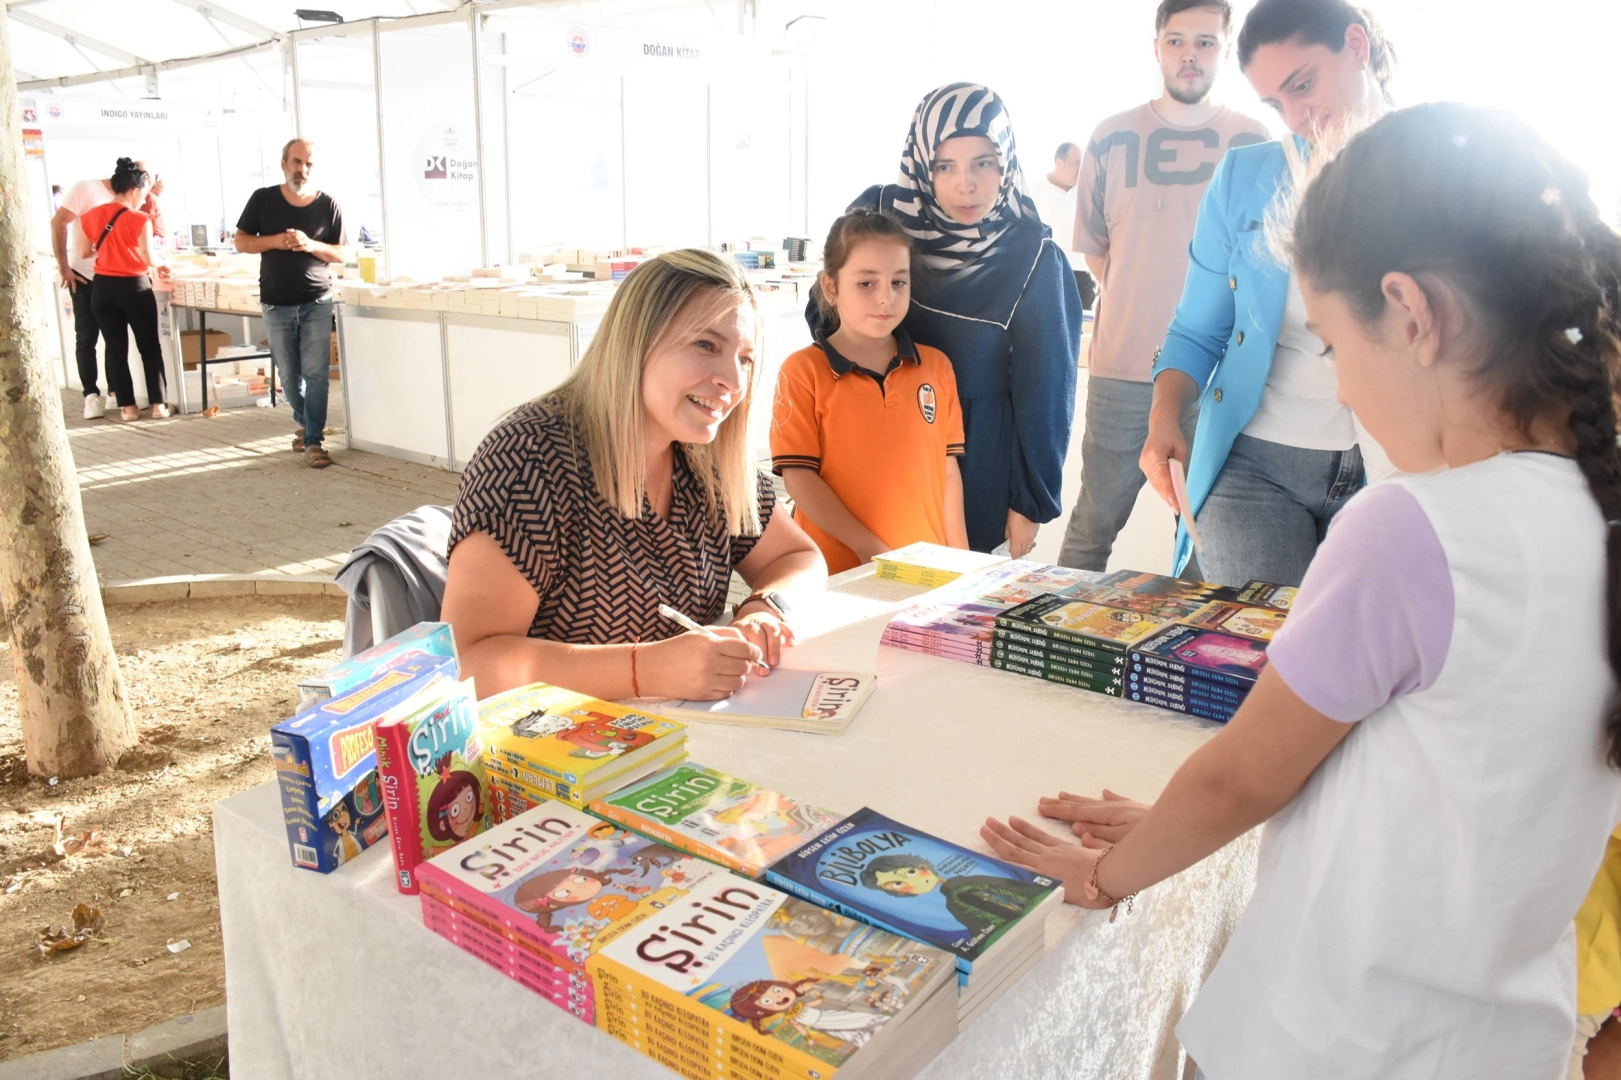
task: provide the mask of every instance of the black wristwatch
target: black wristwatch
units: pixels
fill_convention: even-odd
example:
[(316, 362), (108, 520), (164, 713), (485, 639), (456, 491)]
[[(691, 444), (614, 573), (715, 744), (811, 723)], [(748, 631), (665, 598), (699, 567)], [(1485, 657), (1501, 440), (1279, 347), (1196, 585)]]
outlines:
[(754, 602), (760, 602), (764, 604), (780, 618), (786, 619), (790, 608), (790, 604), (782, 593), (774, 591), (762, 591), (752, 593), (737, 604), (735, 610), (740, 611), (742, 607)]

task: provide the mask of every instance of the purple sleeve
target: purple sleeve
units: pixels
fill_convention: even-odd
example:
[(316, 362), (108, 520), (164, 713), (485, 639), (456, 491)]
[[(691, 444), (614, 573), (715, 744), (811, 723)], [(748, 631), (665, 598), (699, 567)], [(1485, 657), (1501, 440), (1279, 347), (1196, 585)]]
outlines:
[(1359, 721), (1397, 696), (1429, 688), (1437, 678), (1447, 656), (1454, 618), (1454, 592), (1445, 553), (1430, 521), (1414, 496), (1397, 483), (1384, 483), (1364, 491), (1336, 516), (1304, 579), (1290, 615), (1268, 650), (1269, 663), (1295, 694), (1320, 713), (1341, 722)]

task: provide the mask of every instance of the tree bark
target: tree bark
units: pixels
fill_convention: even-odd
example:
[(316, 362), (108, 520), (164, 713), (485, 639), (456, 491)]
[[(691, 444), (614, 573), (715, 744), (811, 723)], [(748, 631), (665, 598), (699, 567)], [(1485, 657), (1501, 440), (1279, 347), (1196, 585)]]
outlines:
[(102, 771), (137, 742), (137, 734), (109, 633), (82, 512), (78, 482), (66, 432), (57, 380), (48, 368), (41, 347), (43, 328), (38, 311), (17, 92), (5, 19), (0, 19), (0, 252), (0, 599), (12, 646), (28, 771), (34, 775), (76, 777)]

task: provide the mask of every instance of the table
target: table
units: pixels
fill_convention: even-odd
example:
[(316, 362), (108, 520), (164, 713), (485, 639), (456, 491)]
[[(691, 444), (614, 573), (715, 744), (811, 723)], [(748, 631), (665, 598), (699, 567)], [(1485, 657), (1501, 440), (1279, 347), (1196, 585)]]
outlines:
[[(227, 1002), (233, 1077), (315, 1078), (364, 1076), (613, 1077), (628, 1080), (666, 1080), (675, 1075), (546, 1003), (421, 927), (419, 900), (396, 893), (388, 850), (376, 848), (324, 878), (290, 865), (275, 786), (269, 783), (216, 804), (214, 823), (227, 972)], [(859, 669), (878, 657), (879, 687), (845, 735), (837, 737), (694, 724), (688, 738), (693, 759), (845, 813), (868, 803), (905, 822), (982, 849), (976, 830), (986, 814), (1033, 816), (1036, 795), (1060, 789), (1093, 791), (1105, 786), (1139, 797), (1155, 797), (1178, 764), (1217, 729), (1173, 714), (977, 666), (876, 646), (889, 612), (921, 589), (877, 581), (868, 566), (834, 578), (829, 595), (803, 616), (809, 637), (789, 655), (797, 667)], [(1107, 915), (1065, 906), (1048, 922), (1048, 955), (919, 1075), (934, 1080), (1060, 1077), (1105, 1080), (1177, 1080), (1185, 1066), (1173, 1028), (1213, 966), (1253, 887), (1256, 843), (1253, 833), (1139, 897), (1135, 913), (1110, 925)]]
[[(198, 321), (200, 402), (202, 411), (208, 411), (208, 366), (213, 363), (223, 363), (246, 359), (267, 358), (271, 359), (269, 375), (269, 398), (272, 409), (276, 403), (276, 368), (272, 352), (267, 350), (221, 358), (210, 358), (207, 354), (206, 317), (211, 310), (227, 314), (241, 314), (223, 309), (213, 309), (194, 306), (190, 308), (197, 313)], [(184, 411), (184, 391), (182, 383), (182, 411)]]

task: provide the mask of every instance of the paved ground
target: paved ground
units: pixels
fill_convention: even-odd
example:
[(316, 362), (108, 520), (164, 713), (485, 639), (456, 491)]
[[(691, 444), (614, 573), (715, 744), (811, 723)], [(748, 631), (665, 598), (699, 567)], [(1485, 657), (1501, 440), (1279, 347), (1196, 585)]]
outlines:
[(81, 396), (70, 390), (63, 401), (90, 534), (106, 536), (92, 547), (101, 583), (168, 575), (230, 573), (333, 574), (371, 529), (419, 505), (452, 503), (458, 474), (344, 448), (341, 396), (334, 387), (326, 444), (336, 464), (325, 470), (311, 470), (289, 449), (293, 428), (290, 409), (230, 408), (211, 418), (193, 415), (157, 421), (83, 420)]

